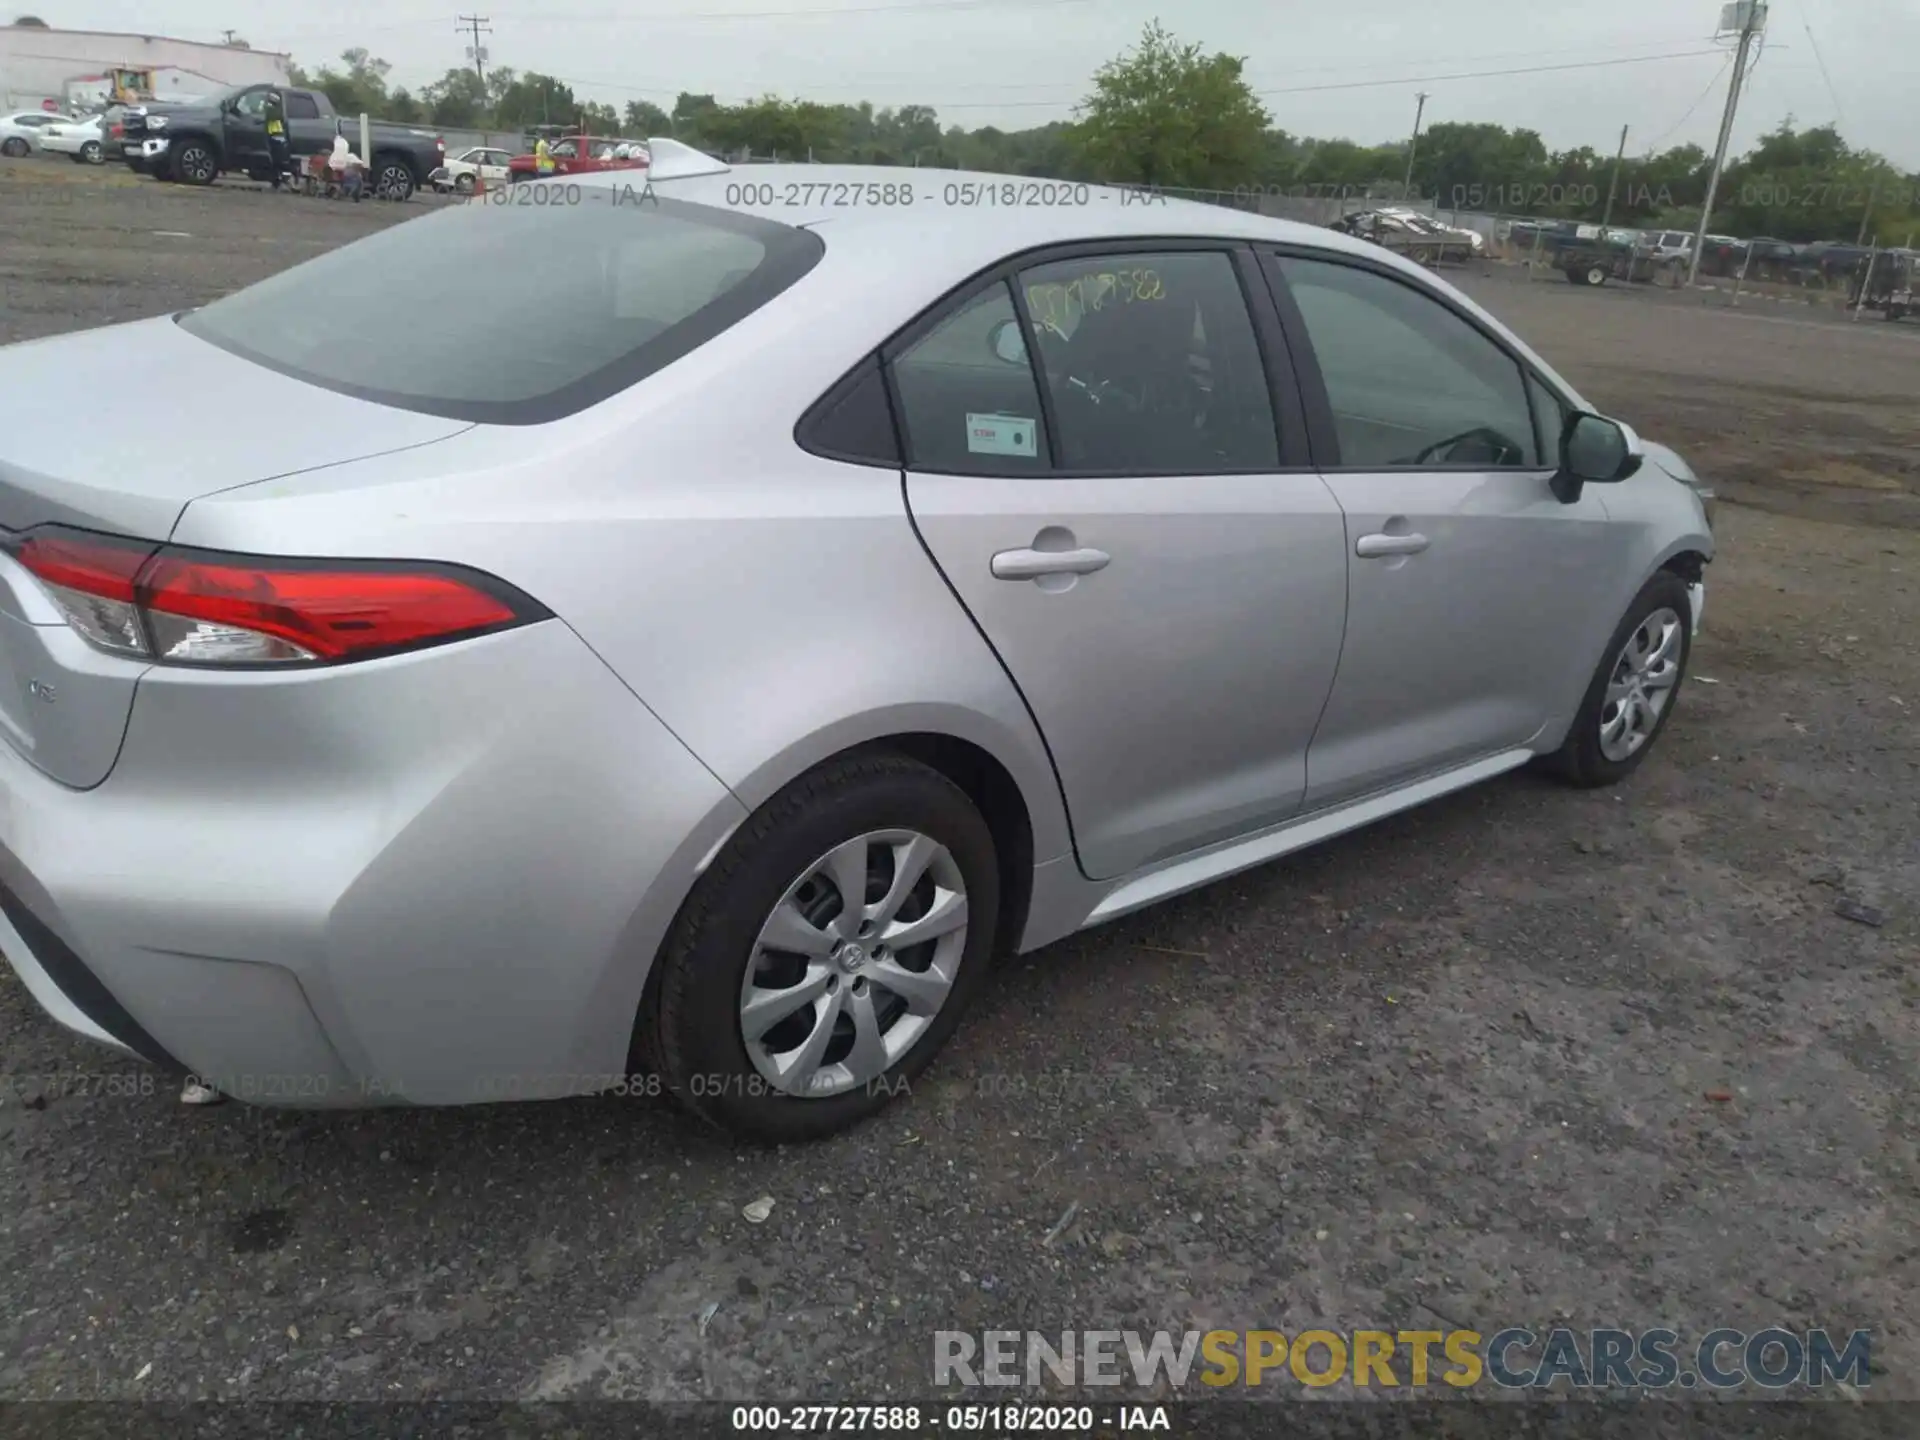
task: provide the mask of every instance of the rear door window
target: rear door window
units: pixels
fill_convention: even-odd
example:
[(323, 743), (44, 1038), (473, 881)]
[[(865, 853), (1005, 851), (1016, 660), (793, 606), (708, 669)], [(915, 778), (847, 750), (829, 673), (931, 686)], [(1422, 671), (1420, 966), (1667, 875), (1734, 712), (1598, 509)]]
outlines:
[(1061, 470), (1088, 473), (1209, 474), (1278, 469), (1279, 453), (1270, 386), (1231, 254), (1209, 250), (1160, 253), (1126, 253), (1064, 260), (1027, 270), (1019, 276), (1050, 401)]
[(566, 206), (462, 206), (381, 231), (180, 317), (182, 328), (238, 355), (317, 385), (408, 410), (496, 424), (543, 424), (611, 396), (704, 344), (780, 294), (816, 264), (825, 247), (814, 233), (745, 213), (666, 199), (622, 200), (612, 187), (586, 187)]
[(317, 103), (312, 96), (298, 93), (289, 93), (285, 99), (285, 111), (288, 119), (317, 119), (321, 116)]
[(1012, 475), (1045, 473), (1049, 466), (1049, 449), (1038, 391), (1008, 284), (999, 281), (947, 316), (895, 360), (892, 373), (911, 465), (918, 469), (954, 474)]

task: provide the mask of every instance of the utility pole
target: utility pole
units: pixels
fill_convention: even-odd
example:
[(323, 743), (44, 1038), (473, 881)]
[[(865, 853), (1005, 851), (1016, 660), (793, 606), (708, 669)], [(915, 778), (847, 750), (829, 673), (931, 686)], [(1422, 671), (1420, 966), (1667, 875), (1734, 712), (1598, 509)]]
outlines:
[(1752, 43), (1766, 19), (1767, 6), (1759, 0), (1742, 0), (1737, 4), (1728, 6), (1726, 12), (1742, 19), (1737, 50), (1711, 172), (1691, 255), (1688, 285), (1696, 284), (1706, 236), (1724, 167)]
[(490, 17), (467, 15), (460, 15), (456, 28), (457, 33), (471, 33), (472, 41), (470, 51), (481, 86), (481, 94), (484, 102), (486, 91), (485, 61), (488, 56), (481, 40), (482, 33), (491, 34)]
[(1429, 96), (1428, 92), (1419, 92), (1417, 96), (1417, 105), (1416, 120), (1412, 136), (1410, 140), (1405, 182), (1403, 186), (1403, 198), (1410, 199), (1412, 194), (1413, 175), (1418, 143), (1424, 112), (1424, 105)]
[(223, 30), (223, 44), (230, 47), (233, 45), (234, 39), (237, 32), (231, 29)]
[(1604, 233), (1610, 224), (1619, 185), (1629, 130), (1624, 125), (1601, 224), (1604, 239)]

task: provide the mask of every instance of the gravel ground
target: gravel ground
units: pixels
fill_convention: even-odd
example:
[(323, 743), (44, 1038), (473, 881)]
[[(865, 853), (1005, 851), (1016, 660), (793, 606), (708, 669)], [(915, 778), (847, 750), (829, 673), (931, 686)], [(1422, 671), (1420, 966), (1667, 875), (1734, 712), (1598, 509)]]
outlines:
[[(1920, 878), (1917, 447), (1920, 346), (1903, 327), (1720, 309), (1691, 298), (1523, 281), (1488, 267), (1461, 278), (1599, 403), (1685, 451), (1729, 496), (1694, 680), (1659, 751), (1624, 789), (1576, 794), (1527, 775), (1510, 777), (1006, 965), (975, 1016), (910, 1099), (851, 1136), (793, 1152), (740, 1149), (655, 1102), (601, 1100), (457, 1111), (317, 1115), (182, 1107), (139, 1077), (54, 1029), (9, 974), (0, 979), (0, 1290), (0, 1395), (15, 1398), (857, 1398), (926, 1394), (935, 1329), (1596, 1326), (1874, 1329), (1877, 1397), (1918, 1398), (1915, 907)], [(191, 305), (425, 206), (331, 206), (234, 185), (198, 193), (42, 162), (0, 163), (0, 343)], [(24, 1076), (105, 1071), (117, 1084), (40, 1094)], [(1878, 928), (1835, 915), (1847, 899), (1885, 911)], [(772, 1217), (750, 1226), (741, 1207), (764, 1195)]]

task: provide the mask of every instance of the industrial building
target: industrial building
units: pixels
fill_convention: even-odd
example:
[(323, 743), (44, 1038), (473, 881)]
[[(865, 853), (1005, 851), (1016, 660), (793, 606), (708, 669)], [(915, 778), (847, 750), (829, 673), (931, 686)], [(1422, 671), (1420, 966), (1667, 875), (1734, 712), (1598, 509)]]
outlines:
[(131, 33), (46, 29), (32, 26), (0, 25), (0, 110), (36, 108), (53, 101), (55, 108), (92, 109), (104, 103), (110, 71), (131, 69), (152, 72), (156, 97), (171, 98), (208, 93), (232, 85), (288, 81), (290, 60), (289, 54)]

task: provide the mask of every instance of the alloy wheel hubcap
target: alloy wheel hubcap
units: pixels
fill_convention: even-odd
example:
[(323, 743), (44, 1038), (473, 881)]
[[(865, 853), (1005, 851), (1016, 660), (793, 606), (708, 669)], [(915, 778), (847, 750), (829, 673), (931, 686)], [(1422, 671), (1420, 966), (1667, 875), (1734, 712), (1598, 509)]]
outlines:
[(883, 830), (852, 838), (816, 860), (789, 886), (760, 929), (742, 981), (739, 1008), (741, 1038), (756, 1069), (774, 1088), (791, 1095), (818, 1098), (846, 1093), (877, 1081), (923, 1036), (947, 1003), (968, 939), (968, 909), (964, 877), (948, 849), (916, 830)]
[(1600, 719), (1600, 749), (1605, 758), (1616, 763), (1631, 757), (1649, 742), (1670, 702), (1679, 680), (1684, 647), (1683, 621), (1673, 609), (1664, 607), (1649, 614), (1627, 639), (1610, 674)]

